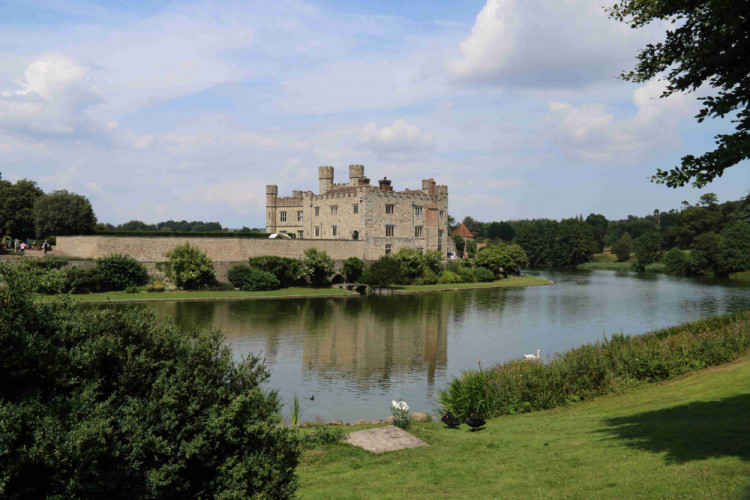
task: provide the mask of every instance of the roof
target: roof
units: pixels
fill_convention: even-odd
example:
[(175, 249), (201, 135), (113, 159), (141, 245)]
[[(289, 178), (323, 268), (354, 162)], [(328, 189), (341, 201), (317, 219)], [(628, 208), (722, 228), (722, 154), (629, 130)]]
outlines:
[(463, 237), (464, 238), (473, 238), (475, 237), (463, 222), (461, 225), (451, 233), (451, 236), (455, 235), (459, 235)]

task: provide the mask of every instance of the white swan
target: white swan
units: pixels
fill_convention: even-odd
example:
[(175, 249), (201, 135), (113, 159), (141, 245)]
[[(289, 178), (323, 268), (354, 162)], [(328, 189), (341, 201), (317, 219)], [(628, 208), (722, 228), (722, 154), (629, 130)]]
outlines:
[(541, 351), (540, 349), (537, 349), (536, 355), (534, 354), (525, 354), (524, 357), (527, 360), (539, 360)]

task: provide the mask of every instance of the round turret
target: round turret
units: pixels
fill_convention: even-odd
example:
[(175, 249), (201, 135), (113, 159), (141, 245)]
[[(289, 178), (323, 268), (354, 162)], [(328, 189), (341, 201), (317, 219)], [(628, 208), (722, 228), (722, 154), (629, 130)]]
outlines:
[(364, 177), (364, 165), (349, 165), (349, 177), (350, 181), (349, 186), (355, 186), (359, 185), (359, 179)]
[(334, 167), (330, 166), (319, 166), (319, 194), (322, 195), (327, 193), (331, 188), (333, 183), (334, 173)]

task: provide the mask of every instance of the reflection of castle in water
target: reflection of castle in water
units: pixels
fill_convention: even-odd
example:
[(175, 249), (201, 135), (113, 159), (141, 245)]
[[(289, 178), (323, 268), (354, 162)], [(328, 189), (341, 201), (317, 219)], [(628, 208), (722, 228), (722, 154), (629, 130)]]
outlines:
[(429, 294), (420, 296), (408, 295), (391, 298), (370, 297), (366, 298), (239, 301), (201, 302), (176, 302), (159, 304), (156, 308), (160, 315), (173, 317), (181, 328), (202, 327), (221, 328), (236, 350), (262, 352), (269, 366), (299, 357), (300, 346), (303, 370), (324, 378), (343, 377), (356, 384), (387, 383), (392, 373), (423, 372), (431, 386), (437, 370), (444, 370), (447, 363), (447, 336), (449, 316), (462, 306), (455, 301), (464, 302), (458, 294)]

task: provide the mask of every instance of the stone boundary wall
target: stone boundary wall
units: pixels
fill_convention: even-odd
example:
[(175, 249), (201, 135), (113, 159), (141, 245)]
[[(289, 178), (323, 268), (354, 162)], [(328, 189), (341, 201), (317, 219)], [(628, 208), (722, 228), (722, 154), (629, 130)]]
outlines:
[[(350, 257), (367, 258), (365, 240), (284, 239), (230, 238), (147, 237), (89, 236), (59, 236), (54, 251), (69, 257), (95, 259), (114, 254), (124, 254), (129, 255), (142, 262), (159, 262), (168, 260), (163, 256), (173, 248), (187, 242), (203, 251), (215, 262), (245, 262), (251, 257), (270, 255), (293, 258), (303, 258), (305, 249), (314, 248), (326, 251), (334, 261), (343, 261)], [(375, 256), (368, 259), (379, 258)]]

